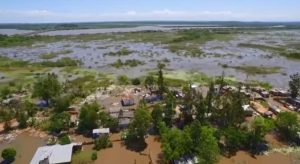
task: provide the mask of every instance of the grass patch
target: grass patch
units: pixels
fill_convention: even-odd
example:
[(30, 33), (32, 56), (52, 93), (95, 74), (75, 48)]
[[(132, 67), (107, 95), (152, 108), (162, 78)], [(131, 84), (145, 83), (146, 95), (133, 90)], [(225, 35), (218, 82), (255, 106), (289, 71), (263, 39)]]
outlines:
[(248, 74), (270, 74), (279, 73), (281, 69), (281, 67), (272, 67), (256, 66), (229, 66), (227, 67), (242, 71)]
[(280, 55), (285, 57), (289, 59), (293, 59), (300, 60), (300, 53), (298, 52), (290, 52), (288, 53), (280, 53)]
[(126, 48), (121, 48), (123, 49), (118, 50), (120, 51), (114, 52), (105, 53), (104, 56), (108, 55), (109, 56), (126, 56), (131, 54), (132, 53), (134, 52), (132, 51), (130, 51), (130, 50)]
[(72, 53), (74, 51), (70, 50), (63, 50), (61, 51), (48, 53), (42, 54), (40, 56), (41, 59), (51, 59), (55, 58), (60, 55)]
[(46, 67), (59, 67), (74, 66), (78, 66), (82, 64), (83, 63), (79, 60), (73, 59), (69, 57), (66, 57), (62, 58), (56, 61), (44, 61), (35, 63), (33, 64), (38, 65)]
[(263, 50), (267, 51), (271, 51), (280, 52), (285, 51), (285, 49), (281, 47), (277, 47), (265, 45), (255, 44), (245, 43), (242, 43), (238, 44), (239, 47), (250, 48)]
[(84, 164), (93, 163), (92, 159), (91, 158), (92, 155), (94, 151), (88, 150), (84, 150), (86, 151), (80, 151), (75, 153), (72, 157), (72, 164)]
[(254, 80), (250, 80), (252, 81), (248, 81), (247, 84), (252, 87), (258, 87), (256, 86), (263, 87), (265, 89), (269, 90), (273, 88), (274, 87), (270, 84), (271, 83), (258, 81)]
[(127, 66), (132, 67), (136, 67), (140, 65), (142, 65), (145, 63), (139, 60), (133, 59), (125, 60), (125, 62), (124, 62), (120, 59), (118, 59), (118, 60), (111, 64), (111, 66), (115, 67), (116, 68), (126, 67)]

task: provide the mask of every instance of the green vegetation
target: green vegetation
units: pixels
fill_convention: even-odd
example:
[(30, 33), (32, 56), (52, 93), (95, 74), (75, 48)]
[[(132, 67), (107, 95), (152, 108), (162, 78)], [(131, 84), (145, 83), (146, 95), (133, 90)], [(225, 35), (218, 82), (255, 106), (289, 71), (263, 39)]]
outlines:
[(279, 73), (281, 69), (281, 67), (272, 67), (256, 66), (233, 66), (229, 68), (233, 68), (244, 72), (248, 74), (270, 74)]
[(294, 98), (296, 98), (300, 93), (300, 74), (298, 73), (295, 74), (290, 76), (291, 80), (290, 79), (289, 85), (291, 93), (291, 97)]
[(276, 52), (280, 52), (285, 51), (285, 49), (280, 47), (276, 47), (265, 45), (254, 44), (246, 43), (241, 43), (237, 46), (241, 47), (250, 48), (264, 50)]
[(84, 150), (86, 151), (81, 151), (75, 152), (75, 153), (72, 157), (72, 163), (77, 164), (86, 164), (91, 163), (94, 161), (91, 159), (92, 155), (93, 154), (96, 152), (89, 150), (91, 151), (87, 150)]
[[(265, 51), (270, 51), (276, 53), (289, 59), (300, 59), (300, 53), (296, 51), (291, 51), (283, 47), (277, 47), (265, 45), (254, 44), (250, 44), (242, 43), (237, 46), (248, 48), (250, 48), (259, 49)], [(288, 47), (295, 48), (293, 49), (299, 50), (297, 46), (298, 45), (288, 45)]]
[(58, 57), (59, 55), (68, 54), (74, 52), (71, 50), (63, 50), (61, 51), (48, 53), (42, 54), (40, 56), (41, 59), (52, 59)]
[(34, 64), (46, 67), (59, 67), (74, 66), (78, 66), (82, 64), (80, 60), (73, 59), (68, 57), (63, 57), (65, 58), (62, 58), (56, 61), (44, 61), (36, 63)]
[(109, 140), (109, 136), (107, 135), (103, 135), (105, 136), (100, 136), (100, 137), (94, 140), (94, 149), (98, 151), (102, 149), (109, 148), (107, 147), (112, 147), (112, 144)]
[(117, 61), (111, 64), (111, 66), (115, 67), (116, 68), (120, 68), (126, 66), (132, 67), (136, 67), (140, 65), (143, 65), (144, 63), (144, 62), (134, 59), (129, 59), (124, 62), (123, 63), (121, 59), (118, 59)]
[(41, 77), (38, 79), (34, 85), (33, 96), (36, 97), (42, 98), (42, 99), (47, 101), (47, 102), (52, 99), (53, 99), (60, 94), (61, 90), (61, 84), (59, 83), (57, 75), (53, 74), (47, 74), (47, 76)]
[(140, 107), (134, 111), (134, 117), (132, 121), (130, 122), (129, 126), (125, 140), (126, 145), (130, 145), (134, 143), (145, 143), (144, 137), (147, 133), (148, 129), (150, 126), (151, 121), (151, 117), (149, 112), (146, 108), (141, 106), (142, 107)]
[(126, 85), (130, 84), (130, 82), (129, 78), (125, 75), (121, 75), (117, 77), (118, 83), (121, 85)]
[(60, 137), (59, 137), (58, 141), (59, 139), (59, 144), (62, 145), (70, 144), (71, 142), (70, 137), (68, 135), (64, 135)]
[(280, 55), (281, 55), (288, 58), (289, 59), (293, 59), (300, 60), (300, 53), (298, 52), (288, 52), (284, 53), (280, 53)]
[(93, 161), (97, 160), (98, 156), (97, 158), (97, 152), (93, 152), (91, 156), (91, 160)]
[(275, 122), (278, 129), (280, 133), (280, 136), (285, 140), (290, 142), (294, 142), (298, 136), (297, 133), (300, 129), (300, 126), (297, 114), (296, 113), (286, 112), (281, 112), (283, 113), (279, 113)]
[(2, 158), (8, 162), (9, 163), (13, 162), (17, 153), (15, 149), (13, 148), (7, 148), (3, 150), (1, 154)]
[(64, 130), (68, 130), (70, 126), (70, 117), (71, 117), (69, 113), (65, 112), (61, 112), (63, 113), (57, 113), (52, 115), (50, 119), (50, 123), (48, 131), (49, 130), (51, 132), (59, 133)]
[(118, 51), (116, 52), (111, 52), (104, 54), (104, 56), (108, 55), (109, 56), (126, 56), (131, 54), (132, 53), (134, 52), (132, 51), (130, 51), (130, 50), (126, 48), (123, 48)]
[(99, 117), (97, 113), (99, 110), (99, 106), (96, 104), (85, 104), (81, 109), (79, 117), (79, 120), (78, 131), (82, 133), (88, 134), (94, 129), (98, 127), (98, 119)]

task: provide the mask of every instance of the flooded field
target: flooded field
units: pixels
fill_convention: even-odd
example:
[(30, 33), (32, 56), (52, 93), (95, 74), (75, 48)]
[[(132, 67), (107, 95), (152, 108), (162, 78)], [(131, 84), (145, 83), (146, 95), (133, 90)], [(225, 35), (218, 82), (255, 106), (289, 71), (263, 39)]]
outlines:
[[(50, 43), (38, 43), (30, 47), (22, 47), (0, 48), (0, 55), (35, 62), (45, 60), (56, 60), (65, 57), (69, 57), (83, 61), (83, 67), (87, 68), (96, 69), (102, 72), (117, 75), (125, 74), (130, 77), (135, 77), (143, 75), (155, 68), (157, 61), (165, 61), (168, 69), (186, 71), (202, 72), (210, 76), (220, 76), (224, 70), (227, 77), (233, 77), (240, 81), (251, 80), (257, 80), (271, 83), (276, 87), (287, 88), (289, 75), (300, 71), (300, 62), (296, 60), (290, 60), (271, 51), (258, 48), (241, 47), (240, 44), (259, 44), (271, 46), (287, 46), (291, 44), (298, 44), (300, 41), (300, 30), (293, 30), (289, 31), (260, 31), (245, 33), (237, 35), (232, 39), (228, 41), (219, 41), (217, 40), (209, 41), (204, 44), (199, 44), (199, 48), (204, 53), (198, 57), (193, 57), (180, 52), (174, 53), (169, 50), (165, 44), (157, 44), (146, 42), (139, 42), (131, 40), (114, 40), (108, 39), (104, 40), (84, 41), (61, 41)], [(247, 65), (259, 67), (277, 67), (281, 71), (267, 74), (252, 74), (232, 68), (236, 66), (247, 66)], [(131, 59), (135, 59), (143, 63), (134, 67), (129, 66), (117, 68), (110, 65), (118, 60), (125, 61)], [(68, 53), (58, 55), (50, 59), (42, 59), (41, 54), (60, 52), (67, 51)], [(119, 51), (125, 49), (131, 52), (127, 55), (109, 55), (109, 53)]]
[[(14, 164), (22, 164), (29, 163), (31, 160), (37, 148), (41, 146), (45, 145), (46, 141), (45, 140), (38, 137), (33, 137), (26, 133), (21, 133), (23, 134), (18, 135), (15, 139), (9, 143), (0, 143), (0, 152), (2, 152), (2, 150), (9, 147), (14, 148), (16, 149), (17, 153), (16, 160), (15, 158)], [(0, 156), (0, 162), (3, 160)]]

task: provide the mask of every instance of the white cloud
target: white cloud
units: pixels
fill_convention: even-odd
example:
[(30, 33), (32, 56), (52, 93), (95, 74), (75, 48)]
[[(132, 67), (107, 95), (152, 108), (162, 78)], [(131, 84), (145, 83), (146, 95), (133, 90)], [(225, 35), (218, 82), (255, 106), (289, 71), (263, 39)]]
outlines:
[(151, 20), (175, 20), (198, 21), (225, 21), (229, 20), (248, 21), (293, 21), (300, 20), (300, 12), (280, 13), (273, 13), (269, 12), (259, 13), (239, 12), (227, 11), (192, 11), (163, 9), (161, 10), (157, 10), (145, 12), (138, 12), (133, 10), (129, 11), (122, 12), (100, 13), (70, 13), (56, 12), (45, 10), (0, 10), (0, 23), (20, 22), (24, 23), (37, 22), (70, 22), (93, 21), (118, 21)]

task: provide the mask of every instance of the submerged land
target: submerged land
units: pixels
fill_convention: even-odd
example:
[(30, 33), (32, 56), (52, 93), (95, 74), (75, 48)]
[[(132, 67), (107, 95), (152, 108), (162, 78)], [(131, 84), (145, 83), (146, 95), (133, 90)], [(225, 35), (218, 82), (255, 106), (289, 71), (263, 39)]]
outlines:
[[(180, 150), (180, 159), (177, 152), (170, 152), (166, 145), (175, 150), (177, 146), (166, 142), (167, 138), (172, 136), (177, 139), (192, 127), (198, 119), (203, 127), (197, 130), (211, 127), (216, 130), (208, 130), (207, 133), (215, 131), (214, 135), (218, 149), (217, 158), (209, 162), (222, 164), (237, 163), (288, 163), (295, 164), (299, 162), (299, 147), (281, 138), (276, 127), (263, 133), (259, 142), (268, 144), (268, 149), (253, 153), (253, 145), (249, 146), (247, 137), (242, 141), (229, 135), (232, 126), (240, 129), (239, 133), (250, 137), (255, 130), (253, 124), (257, 117), (267, 119), (265, 111), (271, 111), (269, 106), (276, 106), (282, 111), (298, 115), (297, 106), (291, 110), (286, 106), (289, 95), (284, 95), (283, 104), (270, 97), (263, 97), (265, 92), (270, 92), (275, 89), (285, 93), (289, 92), (290, 75), (300, 72), (300, 25), (296, 23), (253, 23), (231, 22), (170, 22), (166, 23), (156, 22), (139, 22), (123, 23), (41, 24), (6, 24), (0, 25), (0, 89), (1, 93), (0, 118), (0, 150), (9, 147), (15, 147), (18, 153), (14, 163), (29, 163), (37, 148), (49, 144), (49, 140), (54, 137), (59, 141), (65, 132), (72, 142), (83, 143), (82, 151), (73, 154), (71, 163), (159, 163), (195, 161), (194, 156), (198, 150)], [(135, 119), (135, 111), (145, 110), (151, 113), (159, 107), (166, 116), (170, 110), (174, 112), (169, 121), (161, 118), (169, 130), (162, 131), (153, 115), (144, 129), (146, 138), (141, 144), (132, 148), (124, 136), (129, 133)], [(237, 116), (229, 112), (207, 115), (213, 111), (205, 111), (200, 118), (198, 109), (213, 106), (217, 109), (227, 107), (242, 111), (242, 106), (237, 109), (233, 106), (235, 94), (241, 92), (236, 88), (243, 89), (248, 97), (242, 100), (240, 105), (250, 105), (254, 108), (251, 116), (242, 114)], [(111, 145), (99, 149), (97, 159), (91, 161), (91, 156), (95, 151), (94, 140), (91, 136), (91, 130), (99, 127), (111, 129), (108, 139)], [(56, 93), (49, 97), (36, 94), (37, 86), (46, 77), (59, 83), (60, 89)], [(88, 128), (88, 132), (78, 130), (82, 120), (81, 111), (96, 109), (98, 118), (92, 129)], [(55, 116), (68, 111), (73, 118), (72, 125), (58, 130), (51, 128)], [(26, 117), (26, 127), (20, 127), (19, 113), (26, 102), (28, 106), (24, 110)], [(129, 112), (127, 127), (120, 128), (123, 118), (113, 116), (120, 112)], [(227, 118), (240, 117), (245, 119), (229, 125), (219, 120), (223, 117)], [(146, 100), (147, 95), (160, 97), (142, 106), (140, 100)], [(206, 99), (212, 89), (212, 83), (221, 91), (215, 91), (209, 103)], [(124, 106), (121, 102), (124, 98), (132, 100), (134, 104)], [(238, 143), (233, 152), (228, 140)], [(265, 112), (260, 112), (255, 103), (259, 103)], [(39, 106), (40, 101), (49, 101), (46, 106)], [(277, 114), (276, 109), (271, 119), (276, 122)], [(119, 126), (111, 125), (113, 118)], [(197, 92), (190, 92), (187, 88), (194, 88)], [(36, 110), (31, 115), (28, 108)], [(161, 70), (163, 74), (163, 81), (160, 80)], [(11, 128), (5, 128), (8, 121)], [(30, 144), (32, 148), (24, 150)], [(93, 103), (98, 107), (88, 106)], [(64, 104), (57, 99), (68, 102)], [(256, 95), (263, 95), (257, 99)], [(55, 73), (55, 77), (49, 76)], [(183, 94), (176, 98), (179, 93)]]

